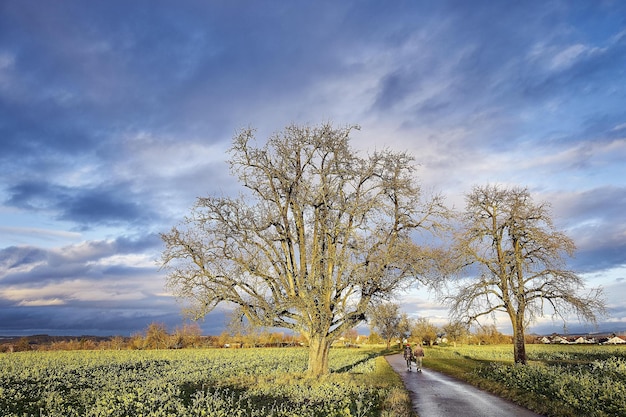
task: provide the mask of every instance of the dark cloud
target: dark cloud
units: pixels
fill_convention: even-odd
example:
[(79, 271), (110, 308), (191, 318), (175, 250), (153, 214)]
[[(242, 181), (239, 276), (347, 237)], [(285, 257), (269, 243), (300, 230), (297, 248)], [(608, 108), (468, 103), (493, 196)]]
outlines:
[[(181, 326), (186, 319), (180, 315), (178, 305), (170, 302), (166, 305), (161, 305), (159, 310), (148, 309), (143, 305), (138, 305), (135, 309), (128, 305), (124, 308), (98, 307), (83, 306), (79, 307), (23, 307), (19, 308), (0, 306), (0, 316), (3, 320), (0, 324), (0, 335), (7, 336), (15, 336), (39, 334), (60, 335), (96, 335), (105, 336), (116, 335), (129, 336), (144, 331), (151, 322), (164, 323), (170, 332)], [(204, 334), (219, 335), (223, 330), (227, 322), (227, 315), (222, 311), (216, 311), (211, 313), (203, 320), (199, 322)]]
[(102, 185), (96, 188), (70, 187), (43, 182), (24, 182), (13, 185), (8, 191), (10, 196), (6, 202), (7, 205), (25, 209), (51, 211), (56, 214), (58, 219), (72, 221), (84, 227), (99, 225), (126, 223), (145, 223), (158, 217), (148, 207), (142, 206), (137, 202), (138, 197), (129, 190), (129, 184), (122, 184)]
[(120, 310), (107, 308), (46, 307), (6, 308), (0, 308), (0, 314), (7, 319), (0, 326), (0, 334), (5, 335), (39, 334), (66, 335), (123, 335), (127, 336), (142, 331), (152, 322), (163, 322), (171, 329), (183, 321), (177, 313), (173, 304), (168, 312), (163, 311), (152, 313), (139, 309)]
[(25, 265), (33, 264), (44, 261), (47, 257), (46, 251), (39, 248), (29, 247), (9, 247), (0, 250), (0, 270), (5, 271), (10, 271)]
[(603, 187), (559, 196), (554, 195), (549, 201), (553, 201), (553, 207), (558, 216), (557, 220), (567, 231), (577, 244), (577, 252), (572, 264), (582, 272), (604, 270), (626, 265), (626, 242), (624, 238), (626, 231), (626, 188), (612, 187)]
[(65, 202), (58, 202), (57, 208), (64, 209), (60, 217), (63, 220), (69, 220), (88, 225), (93, 224), (104, 224), (121, 221), (128, 222), (140, 221), (144, 222), (150, 219), (150, 213), (146, 213), (146, 209), (131, 201), (124, 201), (120, 198), (119, 191), (113, 190), (89, 189), (82, 192)]

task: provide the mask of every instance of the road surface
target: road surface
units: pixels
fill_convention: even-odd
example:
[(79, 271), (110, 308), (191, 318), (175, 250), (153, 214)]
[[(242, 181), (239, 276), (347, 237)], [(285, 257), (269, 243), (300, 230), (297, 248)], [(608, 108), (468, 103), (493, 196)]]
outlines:
[(478, 417), (538, 417), (539, 415), (513, 403), (438, 372), (427, 369), (416, 373), (414, 365), (411, 372), (407, 372), (406, 363), (401, 353), (385, 357), (395, 371), (399, 373), (411, 397), (413, 408), (420, 417), (445, 417), (449, 416)]

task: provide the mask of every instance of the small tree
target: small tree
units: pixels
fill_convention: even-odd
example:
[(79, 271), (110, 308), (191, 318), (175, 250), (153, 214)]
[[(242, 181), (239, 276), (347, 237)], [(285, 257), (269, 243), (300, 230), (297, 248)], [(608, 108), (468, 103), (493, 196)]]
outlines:
[(232, 342), (231, 337), (228, 331), (224, 330), (217, 338), (216, 342), (218, 347), (225, 347), (231, 343)]
[(26, 337), (21, 337), (13, 347), (13, 351), (16, 352), (28, 351), (32, 350), (32, 347), (28, 338)]
[(342, 334), (343, 341), (344, 339), (344, 344), (353, 345), (355, 344), (359, 336), (358, 332), (355, 327), (347, 330)]
[(391, 340), (395, 337), (401, 337), (399, 328), (400, 320), (399, 306), (397, 304), (389, 303), (383, 303), (374, 305), (373, 304), (369, 314), (371, 327), (382, 337), (386, 344), (388, 350), (390, 348)]
[(411, 336), (412, 320), (408, 317), (407, 313), (402, 313), (400, 316), (400, 320), (398, 326), (399, 336), (403, 339), (407, 339)]
[(366, 310), (373, 300), (385, 299), (414, 280), (425, 277), (430, 265), (431, 251), (414, 243), (412, 238), (416, 232), (433, 230), (446, 212), (439, 197), (424, 199), (414, 174), (413, 158), (407, 154), (381, 150), (361, 158), (349, 145), (349, 136), (354, 127), (336, 129), (326, 124), (315, 128), (292, 126), (275, 135), (262, 147), (255, 146), (253, 129), (246, 129), (235, 137), (231, 151), (231, 168), (247, 191), (240, 198), (218, 197), (200, 198), (185, 223), (162, 235), (166, 247), (163, 253), (163, 266), (168, 270), (168, 284), (175, 294), (190, 302), (189, 310), (193, 316), (200, 318), (224, 301), (237, 305), (252, 324), (264, 327), (288, 328), (305, 336), (310, 341), (308, 371), (314, 376), (328, 373), (328, 353), (331, 343), (343, 333), (364, 320)]
[(144, 341), (144, 346), (149, 349), (164, 349), (170, 347), (170, 336), (167, 331), (165, 324), (153, 322), (148, 325)]
[(110, 348), (114, 350), (120, 350), (124, 348), (126, 344), (126, 341), (124, 337), (118, 335), (113, 337), (112, 337), (109, 344)]
[(425, 343), (431, 346), (433, 345), (437, 338), (438, 328), (433, 324), (426, 318), (421, 317), (414, 320), (411, 325), (411, 334), (412, 338), (416, 339), (421, 343)]
[(236, 308), (230, 313), (230, 318), (227, 325), (227, 329), (233, 340), (243, 345), (247, 344), (254, 347), (260, 341), (263, 330), (262, 328), (250, 322), (240, 308)]
[(387, 343), (387, 348), (388, 350), (390, 346), (390, 342), (388, 342), (377, 333), (370, 328), (370, 334), (368, 338), (368, 343), (373, 345), (378, 344), (382, 344), (383, 342)]
[(186, 323), (181, 326), (176, 328), (172, 336), (175, 346), (179, 348), (196, 347), (200, 346), (202, 341), (201, 339), (202, 331), (198, 323)]
[(448, 341), (452, 343), (456, 348), (456, 344), (466, 341), (469, 334), (469, 330), (468, 325), (464, 323), (459, 321), (455, 321), (444, 325), (442, 329), (445, 334)]
[(490, 324), (486, 325), (478, 326), (474, 333), (472, 335), (476, 344), (480, 345), (487, 344), (485, 345), (504, 344), (511, 343), (511, 337), (505, 335), (498, 330), (495, 324)]
[(493, 186), (475, 187), (466, 197), (467, 204), (462, 219), (462, 228), (456, 239), (458, 253), (465, 270), (470, 268), (467, 279), (461, 281), (457, 292), (451, 298), (453, 316), (470, 322), (498, 311), (506, 312), (512, 324), (514, 344), (514, 358), (516, 363), (526, 364), (525, 339), (525, 327), (543, 314), (545, 306), (550, 306), (553, 314), (565, 320), (566, 314), (574, 312), (580, 319), (595, 323), (597, 314), (606, 311), (601, 289), (595, 288), (582, 295), (584, 280), (566, 268), (564, 257), (573, 255), (575, 248), (574, 242), (563, 233), (555, 229), (546, 203), (535, 204), (527, 189), (514, 188), (508, 189)]

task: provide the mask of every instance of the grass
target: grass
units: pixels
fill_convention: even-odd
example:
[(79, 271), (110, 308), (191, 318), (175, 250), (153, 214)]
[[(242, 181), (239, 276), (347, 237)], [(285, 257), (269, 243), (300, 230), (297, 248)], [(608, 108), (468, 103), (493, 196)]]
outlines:
[(368, 384), (375, 384), (388, 389), (388, 393), (384, 401), (381, 416), (390, 417), (394, 416), (401, 417), (417, 417), (416, 413), (413, 411), (410, 397), (400, 377), (389, 364), (384, 357), (381, 356), (376, 359), (376, 371), (370, 375)]
[(527, 346), (529, 364), (525, 366), (513, 365), (512, 345), (482, 346), (436, 347), (427, 348), (423, 366), (449, 375), (514, 402), (543, 415), (557, 417), (570, 417), (582, 415), (602, 417), (611, 416), (626, 416), (626, 349), (618, 347), (592, 346), (577, 346), (531, 345)]
[(4, 417), (71, 417), (75, 416), (106, 417), (148, 416), (153, 417), (220, 416), (281, 417), (363, 417), (386, 416), (413, 417), (410, 400), (400, 378), (386, 362), (383, 349), (332, 349), (330, 357), (331, 374), (314, 379), (306, 374), (307, 350), (299, 348), (237, 349), (158, 351), (121, 351), (25, 352), (0, 355), (0, 414)]

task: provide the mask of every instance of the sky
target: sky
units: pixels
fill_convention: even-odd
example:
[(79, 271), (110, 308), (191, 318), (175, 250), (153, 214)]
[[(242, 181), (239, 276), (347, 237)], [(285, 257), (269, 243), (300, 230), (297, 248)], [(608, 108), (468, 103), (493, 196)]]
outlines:
[[(165, 275), (157, 263), (163, 248), (159, 235), (180, 222), (199, 196), (237, 194), (241, 187), (229, 173), (226, 152), (239, 128), (255, 127), (259, 141), (291, 124), (361, 125), (350, 144), (361, 153), (384, 148), (412, 153), (419, 165), (417, 173), (424, 190), (441, 193), (450, 207), (463, 208), (465, 195), (475, 185), (527, 186), (535, 201), (550, 201), (555, 225), (575, 240), (578, 250), (567, 266), (585, 278), (588, 287), (604, 287), (609, 314), (600, 320), (599, 330), (626, 330), (626, 2), (620, 1), (355, 1), (139, 1), (113, 0), (45, 2), (0, 0), (0, 335), (128, 335), (142, 331), (152, 322), (165, 323), (171, 330), (182, 323), (181, 306), (165, 288)], [(418, 288), (398, 297), (404, 313), (442, 324), (447, 320), (447, 308), (426, 290)], [(225, 311), (216, 311), (200, 324), (207, 335), (223, 331)], [(538, 333), (563, 332), (563, 323), (545, 316), (529, 329)], [(594, 330), (572, 319), (567, 328)], [(506, 320), (496, 319), (498, 327), (506, 332)]]

